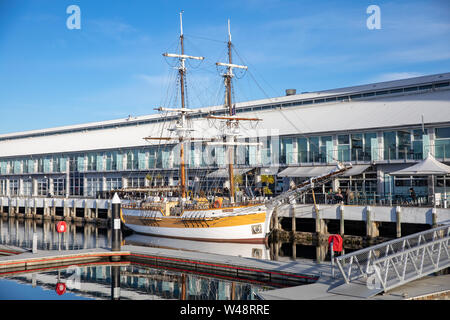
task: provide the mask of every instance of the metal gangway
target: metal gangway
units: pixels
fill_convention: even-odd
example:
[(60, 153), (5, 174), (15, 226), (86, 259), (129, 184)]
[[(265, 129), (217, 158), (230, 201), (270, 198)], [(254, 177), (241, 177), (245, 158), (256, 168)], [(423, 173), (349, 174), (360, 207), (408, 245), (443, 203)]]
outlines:
[(439, 227), (393, 240), (337, 257), (335, 261), (347, 285), (356, 282), (366, 281), (368, 289), (378, 284), (378, 292), (385, 292), (396, 287), (403, 285), (409, 282), (450, 267), (449, 241), (450, 237), (450, 224)]
[(270, 208), (275, 208), (287, 202), (291, 203), (305, 193), (312, 190), (316, 187), (318, 187), (343, 174), (352, 168), (352, 163), (338, 163), (335, 168), (328, 173), (313, 177), (309, 179), (304, 181), (298, 185), (287, 191), (282, 193), (281, 194), (270, 199), (266, 202), (266, 206)]

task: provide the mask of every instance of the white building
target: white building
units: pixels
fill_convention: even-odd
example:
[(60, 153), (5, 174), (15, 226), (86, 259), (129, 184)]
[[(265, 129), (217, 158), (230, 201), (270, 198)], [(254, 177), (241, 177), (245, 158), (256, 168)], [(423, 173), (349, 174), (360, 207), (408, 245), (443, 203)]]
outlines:
[[(383, 198), (390, 194), (407, 195), (410, 187), (414, 187), (416, 193), (426, 195), (430, 182), (425, 178), (391, 178), (388, 173), (410, 165), (424, 158), (429, 152), (442, 162), (450, 163), (450, 72), (427, 76), (316, 92), (297, 94), (236, 104), (236, 113), (248, 117), (258, 117), (263, 121), (243, 124), (243, 139), (262, 142), (263, 148), (236, 146), (236, 167), (256, 174), (247, 176), (249, 185), (255, 182), (251, 178), (260, 174), (276, 174), (277, 190), (287, 187), (291, 179), (299, 180), (322, 173), (339, 161), (351, 161), (354, 167), (348, 176), (339, 178), (332, 187), (350, 188), (366, 196)], [(157, 143), (149, 144), (143, 137), (168, 135), (167, 115), (152, 115), (0, 135), (0, 195), (15, 196), (44, 196), (50, 193), (56, 196), (98, 196), (98, 192), (123, 187), (133, 187), (159, 183), (163, 179), (169, 184), (176, 185), (178, 181), (178, 147)], [(224, 150), (197, 143), (187, 147), (188, 178), (193, 181), (196, 175), (210, 173), (224, 166)], [(218, 124), (202, 118), (209, 114), (219, 115), (227, 113), (222, 105), (195, 110), (191, 118), (195, 135), (210, 136), (216, 134)], [(441, 193), (445, 182), (443, 177), (436, 180), (436, 191)], [(150, 171), (153, 177), (151, 181), (145, 178)], [(450, 187), (450, 178), (446, 183)]]

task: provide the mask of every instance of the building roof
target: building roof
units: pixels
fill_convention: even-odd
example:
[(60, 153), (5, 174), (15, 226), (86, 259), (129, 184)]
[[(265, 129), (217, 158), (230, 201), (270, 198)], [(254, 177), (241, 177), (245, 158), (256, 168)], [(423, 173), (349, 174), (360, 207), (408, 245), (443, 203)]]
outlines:
[[(243, 135), (316, 135), (334, 132), (343, 132), (412, 126), (421, 124), (423, 118), (425, 125), (438, 125), (450, 123), (450, 87), (432, 89), (428, 87), (398, 94), (390, 94), (376, 95), (358, 99), (296, 105), (292, 103), (285, 107), (268, 108), (264, 110), (249, 107), (285, 102), (305, 101), (311, 98), (354, 93), (406, 86), (417, 86), (438, 81), (449, 81), (450, 73), (441, 74), (324, 91), (240, 103), (236, 104), (236, 110), (245, 111), (242, 115), (246, 117), (257, 117), (263, 120), (258, 125), (254, 131), (255, 123), (243, 123)], [(150, 123), (149, 120), (164, 119), (161, 114), (143, 116), (47, 129), (0, 135), (0, 157), (71, 152), (135, 147), (149, 145), (142, 139), (147, 136), (166, 136), (170, 134), (167, 130), (161, 133), (163, 127), (167, 129), (168, 125), (161, 122)], [(211, 137), (218, 134), (218, 124), (206, 119), (192, 119), (193, 127), (197, 130), (195, 135)], [(205, 112), (217, 110), (223, 110), (223, 106), (212, 106), (197, 111)]]

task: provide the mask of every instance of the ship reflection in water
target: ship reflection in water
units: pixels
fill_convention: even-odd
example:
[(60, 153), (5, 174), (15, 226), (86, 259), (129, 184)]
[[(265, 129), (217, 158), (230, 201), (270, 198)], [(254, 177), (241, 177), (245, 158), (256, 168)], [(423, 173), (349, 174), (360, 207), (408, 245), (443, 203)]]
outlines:
[(265, 244), (232, 243), (184, 240), (160, 237), (149, 236), (138, 234), (133, 234), (124, 238), (125, 244), (130, 245), (144, 246), (157, 247), (171, 249), (177, 249), (187, 251), (192, 251), (216, 254), (237, 256), (241, 257), (262, 259), (269, 260), (270, 256), (269, 251)]
[[(124, 261), (113, 265), (109, 262), (76, 265), (69, 267), (30, 271), (22, 273), (0, 273), (0, 299), (38, 299), (42, 300), (61, 299), (143, 299), (240, 300), (256, 299), (256, 292), (280, 287), (280, 285), (268, 282), (261, 282), (209, 274), (202, 274), (180, 269), (139, 265)], [(71, 250), (95, 248), (109, 248), (111, 244), (111, 230), (91, 224), (67, 223), (68, 231), (60, 236), (56, 231), (56, 222), (46, 221), (39, 221), (9, 218), (0, 218), (0, 245), (13, 246), (30, 249), (32, 245), (33, 232), (38, 235), (38, 250)], [(325, 259), (326, 247), (310, 244), (270, 243), (269, 248), (262, 244), (206, 242), (155, 237), (137, 234), (123, 235), (125, 245), (146, 246), (237, 256), (246, 258), (272, 260), (294, 260), (298, 259), (321, 260)], [(64, 292), (56, 292), (58, 282)], [(295, 248), (295, 255), (291, 254)]]
[[(183, 270), (157, 268), (141, 265), (137, 266), (129, 262), (122, 262), (114, 265), (110, 263), (82, 265), (75, 265), (70, 267), (49, 269), (44, 272), (0, 273), (0, 299), (42, 299), (46, 300), (59, 299), (158, 299), (223, 300), (251, 300), (256, 298), (255, 293), (264, 290), (275, 288), (273, 284), (205, 274), (198, 274)], [(38, 248), (42, 250), (71, 250), (110, 247), (111, 231), (91, 224), (67, 223), (68, 231), (60, 236), (56, 231), (56, 222), (46, 221), (38, 221), (8, 218), (0, 218), (0, 245), (14, 246), (28, 249), (32, 247), (33, 232), (38, 235)], [(264, 244), (214, 243), (169, 239), (133, 234), (123, 238), (126, 244), (169, 248), (264, 259), (269, 259), (269, 253)], [(58, 287), (63, 289), (56, 292)]]

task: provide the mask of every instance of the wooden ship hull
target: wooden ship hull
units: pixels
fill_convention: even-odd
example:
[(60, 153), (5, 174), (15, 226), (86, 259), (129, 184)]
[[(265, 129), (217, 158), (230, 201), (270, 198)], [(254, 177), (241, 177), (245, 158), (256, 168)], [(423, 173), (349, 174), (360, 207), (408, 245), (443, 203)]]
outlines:
[(140, 208), (131, 208), (125, 206), (122, 210), (122, 218), (126, 226), (135, 232), (148, 235), (181, 239), (217, 242), (266, 243), (269, 232), (271, 216), (272, 210), (267, 209), (263, 203), (259, 205), (251, 205), (239, 207), (235, 207), (193, 210), (184, 210), (180, 216), (166, 215), (164, 210), (159, 210)]

